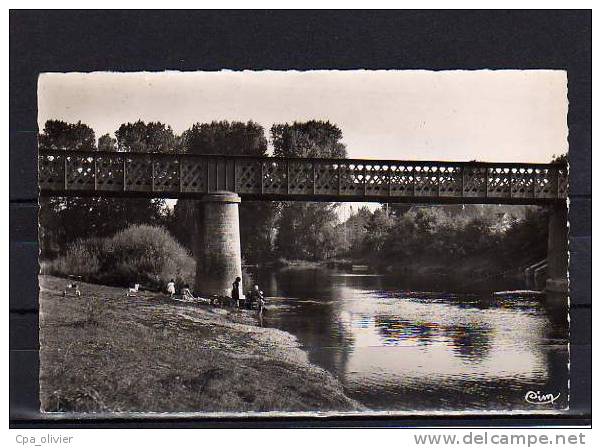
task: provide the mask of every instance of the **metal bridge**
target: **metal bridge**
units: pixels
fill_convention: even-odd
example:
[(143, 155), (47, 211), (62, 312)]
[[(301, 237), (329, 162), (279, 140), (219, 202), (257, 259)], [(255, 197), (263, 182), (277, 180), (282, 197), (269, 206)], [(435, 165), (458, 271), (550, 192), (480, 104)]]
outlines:
[(39, 155), (39, 184), (41, 196), (64, 196), (162, 197), (199, 199), (204, 212), (191, 230), (201, 234), (194, 252), (197, 261), (196, 290), (204, 294), (229, 295), (232, 278), (242, 277), (238, 203), (242, 200), (358, 201), (428, 203), (452, 203), (533, 204), (549, 206), (548, 263), (546, 289), (564, 298), (568, 290), (567, 275), (567, 206), (568, 172), (565, 164), (546, 164), (402, 161), (385, 160), (321, 159), (112, 152), (61, 150), (40, 150)]
[(561, 164), (543, 164), (421, 161), (259, 157), (179, 154), (110, 152), (66, 150), (39, 150), (39, 186), (41, 196), (88, 196), (196, 198), (219, 191), (235, 192), (244, 200), (365, 201), (389, 202), (440, 203), (548, 204), (566, 200), (568, 181), (567, 165)]

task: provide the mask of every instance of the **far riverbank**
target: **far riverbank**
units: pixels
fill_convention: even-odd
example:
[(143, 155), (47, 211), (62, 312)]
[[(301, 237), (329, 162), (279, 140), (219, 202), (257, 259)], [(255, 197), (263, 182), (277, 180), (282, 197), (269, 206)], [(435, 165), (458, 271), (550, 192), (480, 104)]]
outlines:
[(512, 289), (522, 289), (526, 287), (524, 277), (524, 268), (532, 264), (533, 260), (519, 259), (511, 266), (501, 266), (487, 256), (444, 260), (423, 256), (418, 258), (396, 260), (392, 263), (381, 260), (362, 258), (353, 259), (347, 258), (326, 259), (321, 261), (280, 259), (261, 266), (248, 266), (248, 270), (255, 281), (257, 269), (284, 270), (298, 270), (325, 269), (350, 273), (365, 274), (375, 274), (398, 279), (400, 285), (404, 285), (408, 288), (428, 288), (437, 287), (441, 290), (457, 292), (492, 291), (506, 288), (499, 286), (510, 284)]

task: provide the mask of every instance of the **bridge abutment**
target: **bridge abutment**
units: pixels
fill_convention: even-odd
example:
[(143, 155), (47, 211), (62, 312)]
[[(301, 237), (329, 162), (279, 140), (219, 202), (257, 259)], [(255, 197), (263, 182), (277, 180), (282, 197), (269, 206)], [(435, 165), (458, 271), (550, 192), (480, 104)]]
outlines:
[[(202, 213), (196, 231), (199, 232), (194, 253), (196, 261), (195, 293), (207, 296), (214, 295), (225, 296), (230, 296), (232, 284), (236, 277), (242, 277), (239, 216), (238, 205), (242, 200), (236, 193), (221, 191), (205, 195), (201, 200)], [(240, 293), (242, 296), (243, 287), (241, 282), (240, 287)]]
[(546, 291), (552, 295), (566, 296), (568, 292), (568, 217), (567, 203), (564, 200), (550, 207), (549, 213), (548, 236), (547, 280), (546, 285)]

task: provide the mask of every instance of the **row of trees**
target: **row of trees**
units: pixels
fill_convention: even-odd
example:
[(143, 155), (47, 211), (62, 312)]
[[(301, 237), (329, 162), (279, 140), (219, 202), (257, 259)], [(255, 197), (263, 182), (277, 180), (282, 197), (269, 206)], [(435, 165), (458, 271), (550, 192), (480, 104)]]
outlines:
[(336, 228), (340, 249), (339, 256), (362, 261), (398, 272), (402, 271), (441, 268), (441, 271), (454, 272), (454, 269), (466, 269), (472, 272), (479, 271), (498, 272), (530, 264), (545, 258), (547, 251), (547, 217), (544, 209), (532, 206), (525, 208), (471, 205), (458, 209), (452, 206), (438, 206), (416, 207), (398, 214), (390, 213), (383, 207), (372, 212), (364, 206)]
[[(68, 149), (112, 151), (240, 155), (267, 156), (268, 143), (263, 126), (251, 121), (246, 123), (222, 121), (195, 124), (180, 135), (176, 135), (170, 126), (159, 122), (123, 123), (115, 132), (115, 139), (108, 134), (101, 136), (96, 144), (94, 131), (84, 123), (67, 123), (57, 120), (48, 120), (39, 138), (39, 146), (43, 149)], [(46, 198), (41, 200), (40, 218), (42, 250), (44, 255), (51, 258), (59, 253), (61, 248), (77, 239), (90, 236), (105, 237), (134, 224), (161, 225), (168, 228), (190, 251), (194, 249), (197, 232), (191, 231), (199, 220), (200, 210), (196, 201), (180, 200), (172, 210), (163, 199), (59, 198)], [(281, 257), (292, 258), (323, 259), (333, 251), (331, 234), (337, 225), (336, 205), (319, 203), (292, 203), (242, 202), (240, 210), (242, 250), (247, 262), (254, 263)], [(346, 150), (342, 140), (342, 131), (333, 123), (313, 120), (301, 123), (274, 124), (270, 130), (274, 156), (346, 158)]]

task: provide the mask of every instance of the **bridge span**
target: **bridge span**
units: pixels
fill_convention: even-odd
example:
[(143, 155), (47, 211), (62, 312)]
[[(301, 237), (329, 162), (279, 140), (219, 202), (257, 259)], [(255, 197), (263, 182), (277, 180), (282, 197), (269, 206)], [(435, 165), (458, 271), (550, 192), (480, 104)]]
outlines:
[(565, 164), (496, 163), (473, 162), (298, 158), (112, 152), (65, 150), (39, 150), (39, 187), (41, 196), (153, 197), (199, 199), (203, 205), (203, 222), (197, 224), (202, 237), (194, 252), (197, 260), (196, 291), (208, 294), (228, 295), (234, 277), (241, 276), (241, 263), (238, 204), (242, 200), (317, 201), (458, 204), (469, 203), (543, 205), (549, 207), (548, 277), (547, 286), (548, 291), (567, 292), (567, 212), (568, 170)]
[(350, 159), (319, 159), (144, 153), (134, 153), (46, 150), (39, 153), (39, 186), (41, 195), (160, 197), (197, 199), (216, 191), (230, 191), (250, 200), (355, 201), (442, 203), (546, 204), (566, 199), (567, 193), (567, 166), (558, 164), (497, 163)]

